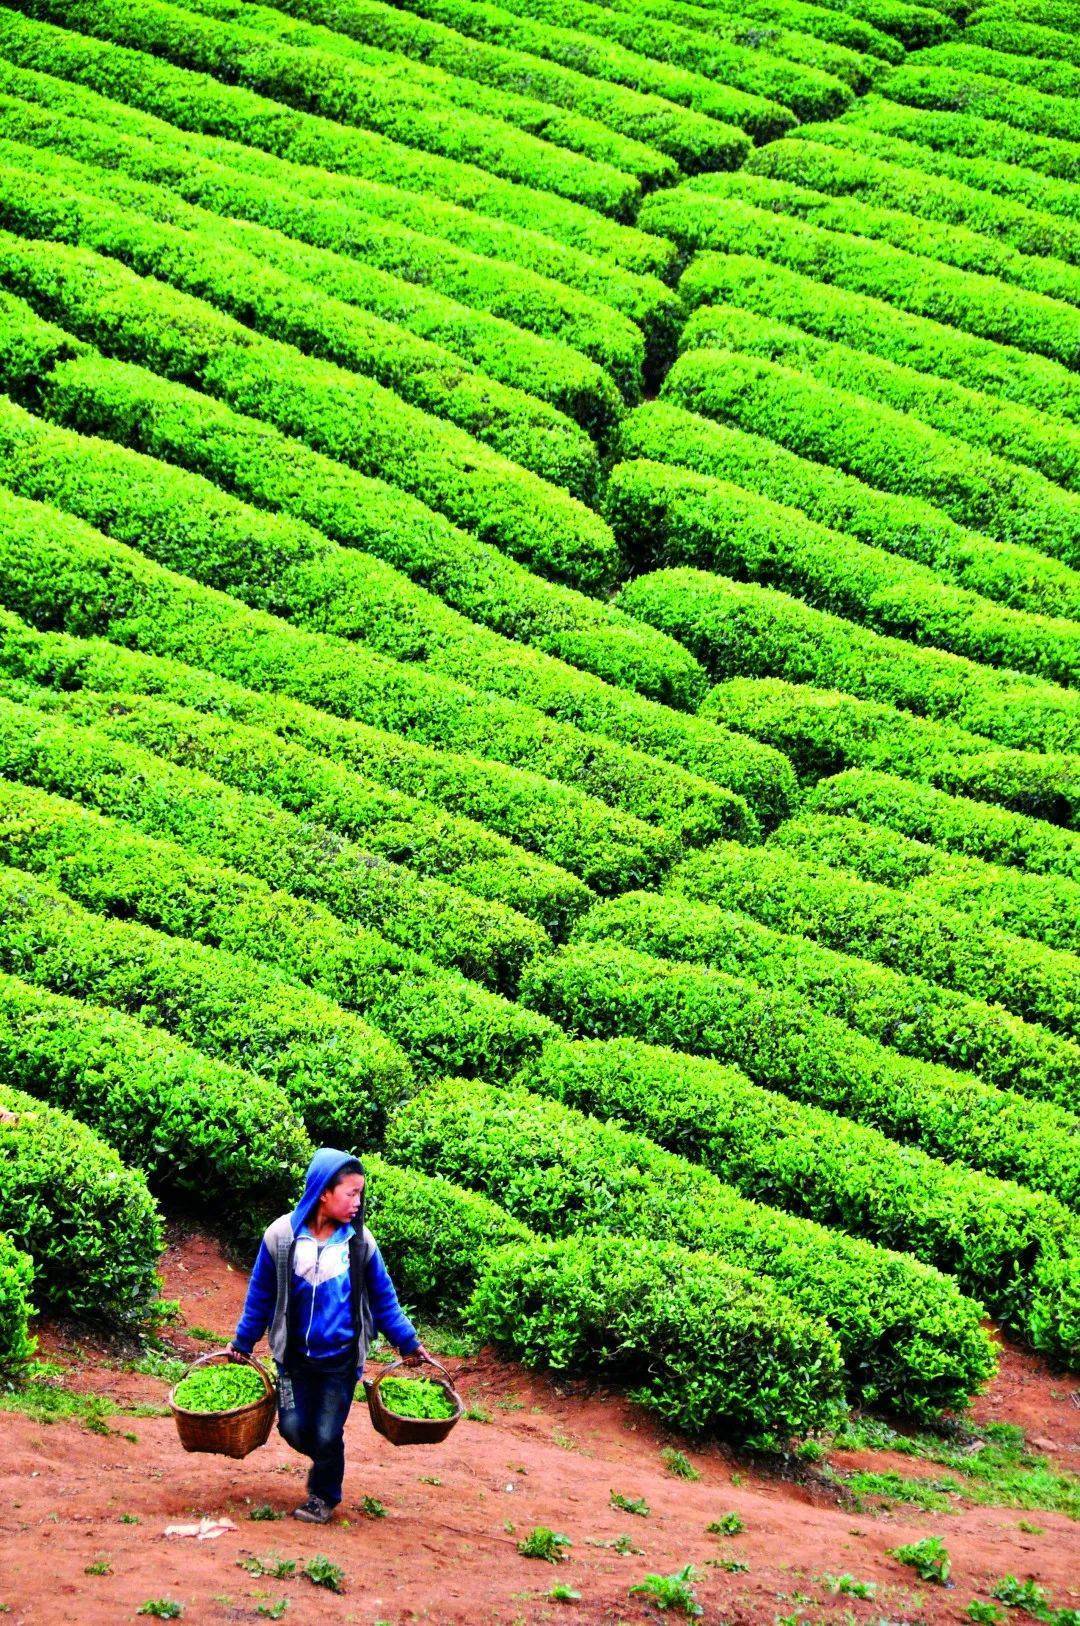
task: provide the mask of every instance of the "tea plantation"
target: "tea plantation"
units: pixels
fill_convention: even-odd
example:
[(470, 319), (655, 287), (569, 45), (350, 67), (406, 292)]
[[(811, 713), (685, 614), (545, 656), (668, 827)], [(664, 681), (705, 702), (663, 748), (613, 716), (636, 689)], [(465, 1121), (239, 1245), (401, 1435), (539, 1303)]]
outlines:
[(614, 1382), (675, 1427), (774, 1449), (867, 1406), (925, 1422), (963, 1405), (995, 1372), (993, 1322), (1060, 1367), (1080, 1354), (1080, 0), (374, 0), (3, 0), (0, 20), (0, 1371), (17, 1383), (40, 1311), (136, 1333), (153, 1323), (165, 1214), (193, 1211), (244, 1251), (291, 1197), (314, 1144), (354, 1146), (367, 1162), (372, 1223), (408, 1303), (455, 1317), (524, 1362)]

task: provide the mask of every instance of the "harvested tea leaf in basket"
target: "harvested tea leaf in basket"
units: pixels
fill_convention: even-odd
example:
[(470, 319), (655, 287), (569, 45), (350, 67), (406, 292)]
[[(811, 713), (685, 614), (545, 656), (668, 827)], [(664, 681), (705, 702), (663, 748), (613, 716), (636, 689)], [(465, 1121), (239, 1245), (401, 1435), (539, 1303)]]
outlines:
[(453, 1416), (456, 1408), (453, 1401), (442, 1385), (425, 1378), (386, 1377), (380, 1384), (380, 1395), (385, 1407), (396, 1415), (409, 1418), (444, 1419)]
[(265, 1393), (265, 1386), (258, 1372), (250, 1366), (228, 1364), (208, 1366), (191, 1371), (176, 1387), (173, 1393), (174, 1404), (188, 1411), (203, 1413), (224, 1412), (261, 1401)]

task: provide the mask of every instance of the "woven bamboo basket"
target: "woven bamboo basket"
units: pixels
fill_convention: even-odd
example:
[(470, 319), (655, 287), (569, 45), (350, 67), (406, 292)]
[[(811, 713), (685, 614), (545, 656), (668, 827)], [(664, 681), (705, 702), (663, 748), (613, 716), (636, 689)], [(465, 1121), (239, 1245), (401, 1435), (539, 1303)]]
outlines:
[(174, 1398), (176, 1385), (169, 1392), (168, 1403), (173, 1414), (180, 1440), (185, 1451), (219, 1454), (240, 1459), (266, 1443), (277, 1409), (276, 1385), (260, 1362), (251, 1356), (231, 1354), (227, 1351), (218, 1351), (199, 1358), (188, 1369), (188, 1373), (208, 1364), (235, 1361), (252, 1366), (263, 1380), (265, 1391), (261, 1399), (227, 1411), (207, 1413), (194, 1412), (177, 1405)]
[(432, 1358), (429, 1362), (442, 1375), (433, 1379), (444, 1389), (455, 1408), (452, 1416), (438, 1419), (408, 1418), (390, 1411), (381, 1398), (379, 1391), (384, 1378), (404, 1363), (399, 1360), (390, 1363), (373, 1379), (364, 1378), (364, 1388), (373, 1428), (395, 1445), (420, 1444), (433, 1444), (444, 1440), (459, 1420), (464, 1409), (462, 1400), (445, 1368)]

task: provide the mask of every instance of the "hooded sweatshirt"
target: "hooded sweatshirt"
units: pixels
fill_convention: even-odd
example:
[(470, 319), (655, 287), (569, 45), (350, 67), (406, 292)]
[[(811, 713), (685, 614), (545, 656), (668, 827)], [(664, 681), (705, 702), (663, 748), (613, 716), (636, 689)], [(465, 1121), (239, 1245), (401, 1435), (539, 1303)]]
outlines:
[[(405, 1355), (419, 1346), (418, 1334), (400, 1307), (394, 1286), (370, 1231), (363, 1225), (364, 1199), (356, 1223), (342, 1225), (320, 1244), (307, 1227), (324, 1190), (346, 1163), (358, 1161), (354, 1154), (323, 1147), (315, 1153), (308, 1168), (303, 1194), (295, 1209), (274, 1222), (264, 1233), (234, 1340), (236, 1348), (248, 1354), (269, 1327), (271, 1352), (280, 1367), (297, 1358), (328, 1366), (344, 1359), (355, 1344), (361, 1369), (372, 1332), (381, 1331)], [(353, 1264), (360, 1266), (360, 1283), (353, 1281)]]

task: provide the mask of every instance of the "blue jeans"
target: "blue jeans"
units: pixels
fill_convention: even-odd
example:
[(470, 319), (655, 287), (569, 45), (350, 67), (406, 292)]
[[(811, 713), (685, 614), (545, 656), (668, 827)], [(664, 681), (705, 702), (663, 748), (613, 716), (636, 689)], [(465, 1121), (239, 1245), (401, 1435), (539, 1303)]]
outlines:
[(333, 1507), (341, 1502), (345, 1460), (343, 1431), (353, 1400), (357, 1378), (355, 1361), (349, 1360), (331, 1367), (320, 1368), (311, 1363), (299, 1363), (279, 1374), (279, 1431), (290, 1446), (313, 1460), (307, 1481), (309, 1495), (319, 1497)]

